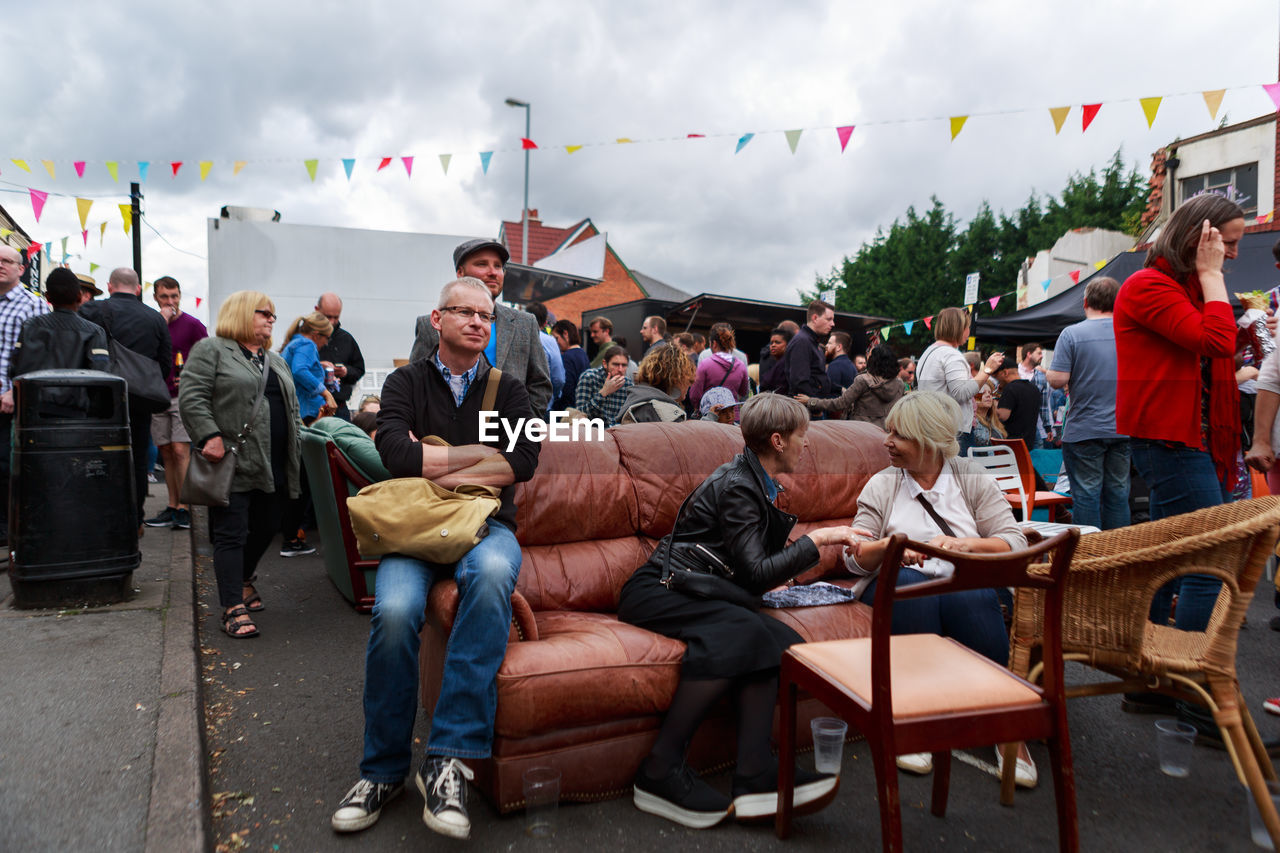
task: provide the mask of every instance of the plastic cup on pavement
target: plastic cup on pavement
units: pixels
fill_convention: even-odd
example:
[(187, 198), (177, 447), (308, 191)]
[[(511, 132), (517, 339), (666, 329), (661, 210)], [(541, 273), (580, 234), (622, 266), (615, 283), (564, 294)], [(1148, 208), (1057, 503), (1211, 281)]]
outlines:
[[(1250, 824), (1251, 838), (1255, 846), (1267, 850), (1275, 850), (1252, 792), (1246, 787), (1245, 791)], [(1280, 812), (1280, 782), (1267, 781), (1266, 785), (1274, 807)]]
[(528, 835), (538, 838), (550, 837), (555, 834), (555, 824), (560, 791), (561, 774), (558, 770), (548, 767), (533, 767), (523, 772), (523, 790), (526, 807), (526, 817), (525, 830)]
[(841, 719), (829, 717), (816, 717), (811, 722), (811, 729), (813, 737), (815, 768), (817, 772), (838, 774), (841, 770), (843, 746), (847, 731), (847, 723)]
[(1160, 770), (1171, 777), (1182, 778), (1189, 776), (1192, 753), (1196, 730), (1191, 724), (1170, 720), (1160, 720), (1155, 723)]

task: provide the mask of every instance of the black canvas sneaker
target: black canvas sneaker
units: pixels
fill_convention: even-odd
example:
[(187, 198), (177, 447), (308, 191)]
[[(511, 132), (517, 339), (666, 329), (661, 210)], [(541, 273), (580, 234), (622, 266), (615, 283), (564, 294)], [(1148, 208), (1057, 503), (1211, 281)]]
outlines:
[(471, 825), (466, 809), (466, 787), (464, 781), (474, 779), (474, 773), (458, 759), (453, 757), (427, 756), (415, 777), (417, 786), (425, 801), (423, 821), (430, 829), (445, 836), (460, 839), (469, 839)]
[(167, 507), (154, 517), (144, 520), (145, 526), (154, 528), (165, 527), (171, 527), (175, 519), (175, 513), (179, 511), (173, 507)]
[[(776, 815), (778, 794), (777, 770), (776, 766), (754, 777), (746, 778), (735, 775), (733, 782), (733, 806), (736, 818), (742, 820), (772, 819)], [(829, 804), (838, 791), (839, 776), (829, 774), (820, 774), (796, 768), (794, 784), (793, 814), (799, 816), (814, 813)]]
[(661, 779), (652, 779), (641, 769), (636, 775), (633, 786), (633, 802), (642, 811), (663, 817), (684, 826), (696, 829), (709, 828), (719, 823), (730, 813), (731, 799), (714, 789), (694, 773), (686, 764), (682, 763)]
[(353, 832), (365, 829), (377, 821), (384, 805), (403, 791), (403, 783), (387, 784), (376, 783), (361, 778), (348, 792), (331, 818), (331, 825), (334, 830), (340, 832)]

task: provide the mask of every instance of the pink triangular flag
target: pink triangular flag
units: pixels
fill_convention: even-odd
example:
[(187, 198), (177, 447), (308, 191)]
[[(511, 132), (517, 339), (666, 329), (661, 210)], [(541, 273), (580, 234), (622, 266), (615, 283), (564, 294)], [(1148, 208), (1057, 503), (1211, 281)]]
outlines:
[(1095, 104), (1088, 104), (1082, 105), (1082, 133), (1087, 130), (1102, 105), (1100, 102)]
[(38, 224), (48, 195), (48, 193), (29, 188), (30, 198), (33, 209), (34, 217)]
[(78, 177), (83, 177), (85, 166), (86, 165), (85, 161), (77, 161), (73, 163), (73, 164)]
[(1069, 275), (1073, 282), (1078, 284), (1080, 277), (1080, 270), (1072, 270)]
[(82, 231), (82, 238), (85, 246), (87, 249), (87, 237), (88, 233), (87, 229)]
[(927, 329), (931, 329), (931, 322), (933, 317), (932, 315), (927, 317), (923, 318), (923, 322), (925, 323)]
[(842, 153), (844, 152), (848, 142), (855, 128), (855, 125), (836, 127)]
[(202, 301), (202, 297), (196, 295), (195, 300), (195, 304), (197, 308), (199, 307)]
[(995, 310), (1001, 298), (998, 294), (997, 296), (991, 297), (988, 301), (992, 310)]
[(1279, 112), (1280, 110), (1280, 83), (1275, 83), (1273, 84), (1265, 84), (1263, 87), (1272, 100)]
[(401, 158), (406, 170), (406, 174), (411, 177), (414, 156), (406, 156)]

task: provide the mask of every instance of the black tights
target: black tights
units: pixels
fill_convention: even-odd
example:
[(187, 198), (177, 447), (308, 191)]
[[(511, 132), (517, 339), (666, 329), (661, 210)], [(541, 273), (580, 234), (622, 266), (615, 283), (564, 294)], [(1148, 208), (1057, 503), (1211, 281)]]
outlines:
[(777, 671), (772, 669), (732, 679), (682, 679), (662, 724), (655, 743), (643, 766), (645, 774), (652, 778), (661, 778), (683, 762), (688, 745), (695, 731), (718, 698), (731, 688), (735, 688), (738, 722), (737, 776), (752, 777), (771, 769), (770, 736), (777, 693)]

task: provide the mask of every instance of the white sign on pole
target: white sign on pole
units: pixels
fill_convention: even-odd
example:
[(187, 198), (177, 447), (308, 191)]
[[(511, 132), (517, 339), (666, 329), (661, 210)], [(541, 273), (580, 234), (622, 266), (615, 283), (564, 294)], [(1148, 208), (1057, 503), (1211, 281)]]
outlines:
[(979, 273), (975, 272), (966, 275), (965, 286), (964, 304), (968, 305), (976, 302), (978, 296), (979, 278)]
[(836, 293), (835, 289), (829, 289), (827, 290), (820, 291), (819, 296), (820, 300), (832, 305), (834, 305), (836, 297)]

